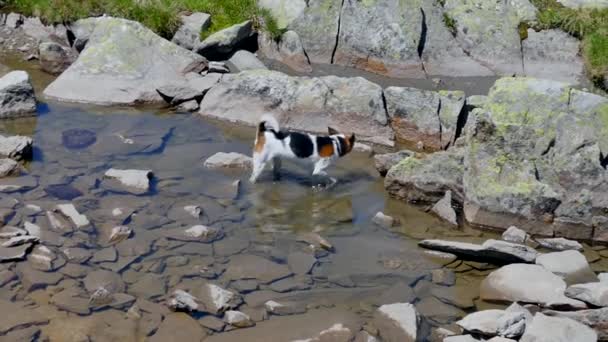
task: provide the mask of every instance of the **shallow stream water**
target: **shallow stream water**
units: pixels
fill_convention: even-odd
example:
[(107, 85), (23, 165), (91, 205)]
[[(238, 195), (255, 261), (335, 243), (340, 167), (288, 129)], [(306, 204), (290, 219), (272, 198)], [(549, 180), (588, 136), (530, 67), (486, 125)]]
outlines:
[[(441, 286), (431, 283), (431, 271), (442, 267), (444, 262), (428, 256), (416, 243), (422, 238), (440, 238), (479, 242), (496, 235), (467, 228), (452, 228), (422, 209), (389, 198), (382, 187), (383, 179), (375, 172), (371, 155), (355, 152), (339, 161), (329, 172), (339, 180), (334, 187), (320, 192), (312, 190), (309, 169), (285, 162), (280, 181), (273, 182), (269, 170), (256, 185), (248, 184), (248, 172), (236, 170), (209, 170), (203, 167), (204, 160), (219, 151), (250, 154), (254, 130), (210, 120), (195, 114), (172, 113), (163, 109), (102, 108), (46, 102), (43, 98), (37, 118), (0, 122), (0, 133), (30, 135), (34, 140), (34, 159), (27, 164), (28, 177), (33, 177), (38, 185), (31, 190), (0, 196), (3, 206), (15, 199), (20, 202), (10, 224), (21, 227), (26, 220), (49, 229), (44, 211), (62, 203), (72, 202), (92, 223), (93, 228), (64, 235), (43, 237), (43, 243), (60, 252), (76, 247), (87, 255), (114, 248), (118, 255), (115, 262), (99, 261), (94, 257), (73, 261), (53, 272), (61, 274), (60, 280), (46, 286), (32, 287), (17, 278), (0, 287), (0, 299), (7, 299), (25, 307), (24, 313), (37, 312), (48, 318), (50, 323), (41, 325), (41, 336), (54, 341), (106, 340), (139, 341), (154, 333), (165, 313), (145, 312), (140, 319), (126, 318), (127, 308), (101, 310), (84, 315), (54, 304), (53, 295), (65, 288), (79, 286), (90, 272), (103, 268), (119, 274), (126, 287), (125, 292), (136, 297), (140, 307), (150, 307), (149, 302), (163, 304), (174, 289), (211, 282), (242, 293), (245, 303), (238, 309), (249, 313), (258, 320), (264, 317), (261, 308), (267, 299), (298, 303), (306, 307), (306, 313), (289, 316), (271, 316), (251, 328), (212, 333), (210, 341), (284, 341), (309, 338), (337, 323), (342, 323), (357, 331), (369, 320), (378, 305), (407, 301), (415, 303), (429, 326), (447, 325), (468, 312), (494, 306), (477, 300), (479, 283), (494, 268), (488, 264), (455, 262), (447, 266), (457, 273), (455, 286)], [(309, 274), (297, 275), (265, 284), (262, 280), (244, 282), (233, 279), (227, 270), (240, 267), (236, 263), (258, 256), (284, 267), (295, 253), (311, 253), (308, 244), (301, 242), (301, 235), (315, 231), (334, 245), (333, 252), (317, 251), (317, 264)], [(107, 185), (103, 180), (103, 173), (111, 167), (122, 169), (151, 169), (154, 173), (153, 189), (147, 194), (136, 196)], [(225, 237), (213, 243), (180, 242), (166, 238), (166, 231), (179, 227), (186, 228), (198, 224), (224, 228)], [(107, 243), (110, 229), (116, 225), (111, 213), (116, 207), (135, 213), (126, 223), (135, 232), (129, 239), (112, 246)], [(64, 145), (63, 133), (72, 129), (87, 129), (95, 134), (95, 143), (77, 150)], [(372, 218), (379, 210), (400, 220), (400, 224), (391, 230), (372, 224)], [(28, 66), (39, 95), (51, 78), (40, 73), (27, 64), (12, 62), (11, 68)], [(23, 270), (32, 267), (29, 261), (0, 265), (0, 270)], [(201, 218), (191, 217), (183, 208), (189, 205), (200, 206)], [(24, 207), (29, 204), (40, 206), (44, 212), (30, 215)], [(206, 317), (200, 313), (192, 318), (204, 325)], [(460, 301), (459, 308), (445, 302)]]

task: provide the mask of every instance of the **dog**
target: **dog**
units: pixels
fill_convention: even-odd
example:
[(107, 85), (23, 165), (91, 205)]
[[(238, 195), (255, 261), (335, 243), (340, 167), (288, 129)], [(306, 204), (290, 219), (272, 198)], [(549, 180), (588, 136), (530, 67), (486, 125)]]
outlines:
[[(328, 136), (322, 136), (291, 131), (281, 131), (277, 119), (269, 114), (265, 114), (261, 119), (258, 126), (253, 152), (253, 169), (250, 179), (250, 183), (256, 183), (268, 162), (272, 161), (274, 177), (278, 179), (282, 158), (307, 160), (314, 164), (313, 176), (328, 177), (325, 169), (331, 165), (335, 160), (346, 155), (352, 151), (356, 138), (354, 133), (347, 136), (328, 126)], [(332, 183), (337, 181), (333, 178), (329, 177)]]

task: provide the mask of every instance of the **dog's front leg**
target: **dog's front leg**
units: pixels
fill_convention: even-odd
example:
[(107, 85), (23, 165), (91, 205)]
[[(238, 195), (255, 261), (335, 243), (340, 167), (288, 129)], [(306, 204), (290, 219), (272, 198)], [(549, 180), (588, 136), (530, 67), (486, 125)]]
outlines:
[(281, 159), (279, 157), (275, 157), (274, 159), (273, 157), (273, 177), (275, 181), (281, 180), (280, 179), (280, 171), (282, 163)]

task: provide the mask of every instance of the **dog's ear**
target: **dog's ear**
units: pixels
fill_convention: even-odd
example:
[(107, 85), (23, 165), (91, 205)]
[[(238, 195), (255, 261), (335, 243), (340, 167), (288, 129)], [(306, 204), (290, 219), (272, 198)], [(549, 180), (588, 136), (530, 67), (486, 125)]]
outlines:
[(355, 134), (353, 133), (352, 133), (349, 138), (349, 140), (352, 146), (353, 145), (354, 145), (356, 138)]
[(336, 135), (340, 133), (335, 129), (331, 127), (328, 127), (328, 131), (329, 135)]

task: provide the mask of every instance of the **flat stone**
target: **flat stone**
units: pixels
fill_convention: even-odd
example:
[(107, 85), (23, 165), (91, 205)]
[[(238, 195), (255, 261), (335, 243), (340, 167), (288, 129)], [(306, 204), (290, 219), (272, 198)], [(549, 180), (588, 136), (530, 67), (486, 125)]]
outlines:
[(540, 265), (561, 277), (565, 280), (567, 284), (575, 284), (599, 281), (597, 277), (590, 267), (584, 255), (578, 251), (572, 250), (543, 254), (539, 255), (536, 260), (536, 264)]
[(69, 261), (71, 261), (77, 263), (84, 263), (88, 261), (92, 256), (92, 251), (87, 249), (75, 247), (71, 247), (63, 250), (63, 252)]
[(310, 273), (310, 272), (317, 262), (316, 258), (312, 255), (307, 253), (301, 252), (295, 252), (288, 255), (287, 263), (291, 271), (295, 274), (306, 274)]
[(91, 262), (96, 263), (108, 262), (112, 262), (116, 261), (118, 256), (117, 253), (116, 249), (113, 247), (109, 247), (96, 251), (93, 255)]
[(559, 251), (570, 250), (576, 250), (583, 251), (583, 246), (578, 242), (573, 240), (569, 240), (564, 238), (544, 238), (540, 239), (535, 239), (542, 247), (550, 249)]
[(597, 341), (597, 333), (590, 328), (578, 322), (568, 318), (550, 317), (538, 312), (520, 340), (522, 342), (539, 342), (543, 341), (562, 342), (568, 342), (576, 340), (578, 342)]
[(155, 334), (149, 338), (149, 342), (168, 342), (191, 341), (202, 341), (207, 335), (206, 331), (201, 326), (198, 322), (186, 314), (184, 313), (172, 313), (167, 315), (160, 325)]
[(34, 236), (24, 235), (26, 236), (19, 236), (13, 237), (6, 241), (1, 244), (2, 247), (14, 247), (26, 244), (30, 246), (35, 243), (39, 242), (40, 239), (38, 237)]
[(104, 270), (96, 270), (88, 274), (84, 280), (84, 285), (86, 289), (89, 293), (94, 293), (97, 289), (102, 288), (106, 289), (110, 293), (120, 293), (125, 291), (125, 284), (121, 277), (116, 273)]
[(275, 315), (281, 316), (299, 314), (306, 312), (306, 308), (304, 305), (300, 305), (296, 303), (288, 302), (279, 302), (271, 300), (264, 303), (264, 306), (268, 313)]
[(129, 292), (139, 297), (148, 299), (162, 296), (166, 294), (167, 288), (166, 278), (164, 276), (151, 273), (148, 273), (139, 279), (133, 285), (129, 286)]
[(520, 245), (498, 240), (488, 240), (481, 245), (469, 243), (440, 240), (423, 240), (418, 244), (422, 247), (455, 254), (463, 257), (475, 259), (483, 259), (500, 263), (511, 262), (534, 262), (538, 253), (533, 249), (524, 245)]
[(110, 243), (118, 243), (129, 238), (131, 236), (132, 232), (131, 228), (130, 228), (126, 226), (118, 226), (113, 228), (112, 229), (108, 241)]
[(450, 270), (442, 269), (438, 269), (436, 270), (432, 270), (431, 273), (432, 278), (432, 282), (439, 285), (450, 286), (454, 285), (456, 281), (456, 277), (454, 272)]
[(547, 307), (556, 306), (568, 306), (574, 308), (581, 309), (585, 308), (585, 304), (579, 301), (568, 298), (564, 295), (566, 288), (566, 283), (558, 276), (545, 269), (541, 265), (512, 264), (503, 267), (491, 273), (482, 283), (480, 289), (480, 297), (485, 300), (534, 303)]
[(202, 318), (198, 320), (199, 324), (200, 324), (206, 328), (216, 332), (220, 332), (223, 331), (226, 324), (224, 321), (214, 316), (210, 315), (207, 315)]
[(153, 176), (152, 171), (148, 170), (131, 170), (110, 169), (105, 173), (105, 177), (117, 179), (122, 185), (128, 188), (130, 192), (137, 194), (141, 194), (147, 192), (150, 187), (150, 180)]
[(18, 278), (16, 274), (14, 272), (7, 270), (3, 270), (1, 271), (0, 272), (0, 287), (2, 287), (5, 285)]
[(579, 83), (584, 76), (584, 64), (582, 59), (579, 55), (580, 45), (580, 41), (567, 33), (558, 29), (537, 31), (533, 29), (528, 29), (527, 34), (527, 39), (522, 40), (522, 45), (524, 73), (530, 77), (543, 78), (575, 84)]
[(4, 300), (0, 300), (0, 308), (2, 312), (11, 314), (5, 316), (0, 322), (0, 334), (5, 334), (12, 331), (29, 327), (35, 325), (47, 324), (49, 321), (48, 317), (45, 317), (41, 314), (28, 308), (23, 307), (25, 303), (10, 302)]
[(475, 307), (474, 300), (479, 297), (477, 292), (472, 292), (471, 289), (461, 286), (454, 287), (436, 287), (431, 290), (431, 294), (436, 298), (442, 302), (459, 308), (465, 310), (471, 309)]
[(374, 315), (374, 325), (378, 328), (381, 338), (386, 341), (400, 341), (413, 342), (417, 341), (420, 318), (413, 304), (406, 303), (397, 303), (380, 306)]
[(207, 159), (204, 163), (205, 167), (214, 169), (217, 168), (239, 168), (250, 169), (252, 166), (252, 158), (239, 153), (232, 152), (226, 153), (222, 152), (218, 152), (212, 156)]
[(164, 234), (167, 238), (180, 241), (190, 241), (195, 242), (210, 243), (221, 239), (224, 237), (224, 233), (223, 229), (215, 227), (210, 227), (202, 225), (196, 225), (186, 229), (180, 228), (164, 232)]
[(426, 297), (417, 303), (416, 302), (416, 307), (421, 316), (430, 321), (435, 325), (443, 325), (450, 324), (465, 316), (465, 312), (454, 306), (445, 303), (434, 297)]
[(89, 299), (83, 291), (75, 287), (71, 287), (60, 292), (54, 295), (51, 299), (51, 303), (58, 307), (59, 309), (81, 315), (88, 315), (90, 312), (89, 303), (90, 305)]
[(256, 325), (249, 316), (239, 311), (231, 310), (227, 310), (224, 314), (223, 320), (227, 323), (235, 327), (240, 328), (245, 328), (250, 327)]
[(0, 247), (0, 262), (14, 261), (23, 260), (28, 252), (32, 246), (31, 244), (24, 244), (19, 246), (13, 247)]
[(22, 176), (14, 178), (14, 177), (0, 179), (0, 193), (4, 192), (5, 193), (23, 192), (31, 190), (38, 186), (38, 179), (32, 176)]
[(256, 279), (262, 283), (267, 284), (280, 279), (287, 277), (292, 274), (287, 266), (272, 262), (267, 259), (258, 256), (242, 254), (232, 257), (224, 274), (225, 279), (231, 280), (248, 279)]
[(18, 265), (16, 272), (18, 274), (24, 290), (29, 292), (40, 289), (43, 289), (51, 285), (56, 285), (63, 279), (63, 275), (58, 273), (51, 273), (38, 271), (28, 266), (24, 265)]
[(84, 215), (83, 215), (78, 212), (73, 204), (61, 204), (56, 206), (57, 209), (60, 213), (69, 218), (76, 227), (81, 228), (86, 227), (90, 225), (88, 218)]

